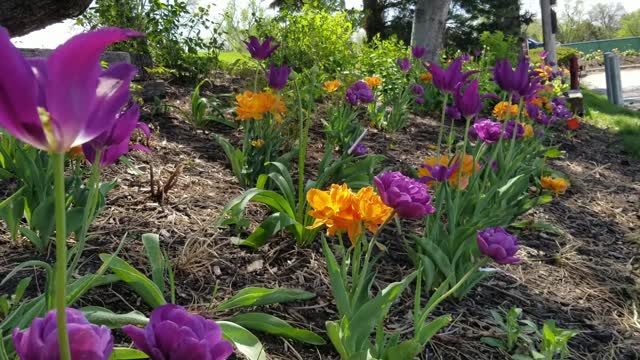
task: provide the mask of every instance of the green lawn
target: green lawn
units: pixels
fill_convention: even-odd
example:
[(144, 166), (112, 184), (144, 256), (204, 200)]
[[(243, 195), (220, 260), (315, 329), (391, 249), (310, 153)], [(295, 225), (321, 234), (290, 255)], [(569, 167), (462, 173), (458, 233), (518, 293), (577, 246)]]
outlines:
[(640, 158), (640, 112), (631, 110), (609, 103), (606, 97), (589, 90), (582, 89), (586, 110), (586, 117), (589, 123), (599, 127), (611, 129), (617, 131), (622, 138), (626, 150), (634, 156)]
[(242, 63), (249, 62), (249, 64), (251, 59), (247, 53), (243, 53), (235, 51), (227, 51), (225, 52), (221, 52), (218, 57), (223, 66), (227, 67), (232, 65), (239, 61), (244, 62)]

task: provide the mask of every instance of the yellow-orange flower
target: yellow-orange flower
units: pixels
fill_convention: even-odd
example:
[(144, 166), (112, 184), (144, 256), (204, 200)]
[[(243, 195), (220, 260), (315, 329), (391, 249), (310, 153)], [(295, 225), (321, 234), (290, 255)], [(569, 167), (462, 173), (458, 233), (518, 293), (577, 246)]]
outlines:
[(368, 186), (359, 190), (355, 197), (355, 206), (362, 221), (370, 232), (375, 233), (380, 225), (383, 224), (392, 213), (393, 209), (385, 204), (380, 197), (374, 190), (372, 186)]
[(523, 124), (524, 130), (524, 134), (522, 135), (526, 138), (532, 138), (534, 135), (534, 130), (532, 126), (528, 124)]
[[(466, 153), (460, 165), (460, 162), (448, 178), (448, 183), (455, 188), (465, 189), (468, 184), (468, 180), (474, 171), (474, 165), (473, 156)], [(442, 155), (439, 157), (426, 157), (424, 160), (424, 164), (432, 167), (436, 165), (451, 167), (459, 161), (459, 155), (454, 156), (451, 162), (448, 155)], [(421, 177), (433, 177), (429, 169), (422, 166), (418, 170), (418, 175)], [(476, 162), (475, 167), (476, 172), (480, 169), (480, 163)], [(458, 174), (461, 170), (460, 179), (460, 186), (458, 186)], [(428, 181), (427, 184), (432, 185), (435, 181)]]
[(346, 184), (340, 185), (333, 184), (328, 191), (324, 191), (317, 189), (312, 189), (307, 192), (307, 200), (312, 209), (308, 214), (315, 218), (315, 222), (307, 228), (312, 229), (325, 225), (329, 235), (334, 235), (340, 231), (347, 231), (350, 239), (354, 242), (359, 234), (360, 224), (360, 218), (358, 213), (354, 207), (355, 195)]
[(564, 193), (569, 186), (569, 182), (563, 178), (559, 178), (547, 177), (543, 176), (540, 180), (542, 188), (549, 190), (557, 194)]
[(70, 149), (68, 153), (70, 159), (77, 159), (79, 160), (84, 158), (84, 154), (81, 145), (77, 146), (76, 146)]
[(507, 118), (507, 112), (509, 112), (509, 118), (512, 119), (518, 115), (519, 109), (518, 105), (512, 104), (510, 105), (507, 101), (502, 101), (495, 105), (493, 112), (494, 117), (500, 120), (503, 120)]
[(543, 79), (548, 80), (552, 74), (553, 72), (553, 68), (549, 66), (545, 65), (546, 66), (541, 66), (535, 69), (534, 72), (538, 74), (538, 76), (542, 77)]
[(265, 142), (263, 139), (258, 139), (256, 140), (252, 140), (251, 143), (252, 146), (258, 148), (262, 148), (260, 147), (264, 146)]
[(323, 84), (323, 90), (329, 93), (335, 92), (342, 84), (340, 80), (332, 80), (328, 81), (325, 81)]
[(542, 108), (545, 102), (544, 97), (540, 96), (534, 96), (529, 102), (537, 107)]
[(430, 72), (427, 72), (420, 74), (420, 80), (423, 82), (431, 82), (433, 78), (432, 74)]
[(327, 192), (317, 189), (311, 189), (307, 194), (307, 200), (312, 209), (308, 214), (315, 218), (315, 222), (306, 228), (313, 229), (325, 225), (330, 236), (340, 232), (346, 231), (352, 244), (355, 245), (363, 231), (363, 226), (371, 232), (377, 231), (379, 226), (384, 223), (394, 210), (384, 204), (379, 196), (371, 186), (363, 188), (356, 195), (346, 184), (340, 185), (333, 184)]
[(380, 77), (374, 76), (370, 76), (372, 77), (365, 77), (364, 81), (372, 88), (378, 87), (378, 86), (382, 85), (382, 80)]
[[(479, 162), (476, 162), (475, 167), (474, 169), (474, 165), (473, 156), (469, 154), (465, 154), (463, 158), (462, 165), (457, 169), (461, 169), (462, 173), (462, 175), (469, 176), (473, 174), (474, 170), (477, 171), (479, 170), (481, 166)], [(458, 161), (460, 155), (456, 155), (453, 160), (454, 163)]]
[(247, 120), (251, 119), (256, 120), (262, 120), (265, 113), (271, 113), (277, 121), (282, 121), (282, 114), (286, 113), (286, 107), (284, 101), (277, 95), (267, 92), (254, 93), (250, 91), (245, 91), (244, 93), (236, 96), (237, 105), (236, 110), (238, 120)]

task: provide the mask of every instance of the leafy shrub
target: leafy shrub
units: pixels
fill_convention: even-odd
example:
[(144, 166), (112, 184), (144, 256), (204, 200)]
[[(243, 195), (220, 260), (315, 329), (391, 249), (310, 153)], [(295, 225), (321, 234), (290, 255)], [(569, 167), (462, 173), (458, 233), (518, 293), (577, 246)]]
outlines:
[(299, 69), (306, 69), (318, 64), (323, 72), (334, 74), (351, 68), (355, 61), (353, 54), (353, 44), (351, 38), (353, 31), (353, 26), (348, 13), (344, 11), (333, 13), (307, 5), (299, 12), (291, 12), (283, 9), (277, 17), (267, 20), (257, 25), (258, 36), (262, 38), (271, 36), (283, 45), (271, 60), (276, 63), (286, 63)]
[(496, 60), (506, 58), (513, 62), (516, 60), (519, 50), (516, 37), (508, 35), (506, 37), (502, 31), (488, 32), (486, 31), (481, 34), (480, 39), (481, 44), (486, 50), (486, 56), (490, 64), (494, 64)]
[(360, 52), (357, 63), (355, 67), (359, 77), (374, 75), (380, 76), (384, 80), (383, 84), (383, 88), (385, 92), (389, 90), (397, 91), (401, 91), (404, 87), (405, 80), (402, 72), (398, 70), (397, 59), (407, 56), (407, 48), (404, 43), (393, 36), (388, 39), (381, 39), (378, 34), (370, 43), (361, 45), (359, 52)]
[[(558, 47), (556, 51), (557, 51), (557, 61), (558, 65), (563, 66), (569, 66), (570, 60), (572, 56), (580, 56), (580, 52), (577, 49), (568, 47)], [(537, 63), (541, 62), (540, 53), (545, 50), (542, 48), (536, 48), (538, 49), (533, 49), (529, 51), (529, 55), (532, 63)]]
[(89, 30), (107, 26), (114, 26), (134, 29), (145, 33), (147, 37), (133, 41), (119, 43), (113, 46), (113, 50), (129, 52), (135, 54), (147, 55), (151, 57), (155, 65), (173, 70), (173, 74), (182, 80), (193, 80), (198, 79), (207, 74), (218, 63), (218, 52), (222, 45), (218, 40), (219, 32), (210, 18), (210, 7), (192, 7), (188, 1), (176, 0), (163, 1), (157, 0), (96, 0), (95, 4), (77, 20), (78, 24)]

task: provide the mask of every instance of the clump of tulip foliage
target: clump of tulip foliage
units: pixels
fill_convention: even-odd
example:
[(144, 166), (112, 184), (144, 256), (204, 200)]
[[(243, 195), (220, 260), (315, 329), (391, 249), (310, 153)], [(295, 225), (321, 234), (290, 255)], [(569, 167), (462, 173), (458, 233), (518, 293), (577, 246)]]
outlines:
[[(492, 68), (492, 82), (487, 81), (480, 61), (465, 55), (449, 61), (447, 66), (422, 61), (428, 49), (413, 46), (404, 57), (394, 60), (403, 81), (388, 85), (380, 75), (364, 74), (342, 78), (321, 74), (317, 67), (298, 74), (287, 65), (268, 63), (279, 46), (274, 39), (247, 39), (247, 50), (257, 65), (253, 88), (236, 95), (235, 118), (243, 135), (239, 148), (219, 136), (215, 138), (225, 151), (238, 182), (248, 190), (225, 207), (222, 225), (243, 225), (243, 213), (250, 201), (265, 204), (273, 211), (248, 238), (237, 240), (240, 245), (258, 247), (283, 230), (290, 232), (299, 245), (308, 245), (321, 236), (338, 317), (326, 323), (327, 336), (343, 359), (411, 359), (420, 354), (433, 335), (452, 320), (448, 315), (427, 319), (439, 303), (452, 296), (460, 298), (491, 272), (482, 270), (492, 261), (503, 266), (520, 262), (517, 237), (507, 228), (520, 214), (567, 191), (570, 182), (545, 167), (545, 158), (562, 155), (556, 148), (544, 146), (546, 133), (563, 122), (575, 129), (575, 119), (557, 92), (563, 75), (544, 63), (533, 66), (524, 58), (514, 65), (502, 59)], [(52, 202), (55, 215), (56, 261), (54, 270), (47, 263), (32, 262), (54, 273), (47, 294), (30, 303), (28, 313), (16, 313), (12, 333), (13, 349), (21, 359), (46, 358), (69, 360), (73, 358), (108, 359), (116, 353), (110, 328), (90, 323), (85, 313), (71, 307), (94, 283), (109, 284), (101, 273), (71, 280), (85, 246), (88, 228), (97, 215), (101, 200), (101, 171), (131, 150), (150, 151), (146, 146), (131, 143), (132, 135), (138, 129), (142, 138), (150, 139), (150, 128), (139, 122), (140, 110), (128, 91), (136, 69), (130, 64), (113, 64), (102, 70), (99, 56), (111, 44), (144, 35), (129, 30), (110, 28), (79, 35), (59, 47), (46, 59), (25, 59), (9, 40), (8, 32), (0, 27), (0, 61), (6, 73), (0, 77), (0, 122), (3, 141), (11, 136), (49, 155), (52, 172)], [(154, 309), (149, 319), (122, 327), (140, 353), (154, 359), (182, 358), (203, 359), (225, 359), (233, 353), (234, 346), (219, 324), (163, 300), (160, 284), (146, 286), (160, 291), (140, 294)], [(414, 159), (416, 177), (395, 171), (377, 171), (381, 158), (363, 143), (370, 125), (391, 132), (406, 127), (410, 110), (419, 111), (436, 104), (442, 114), (435, 144), (415, 144), (435, 150), (426, 159)], [(403, 240), (415, 270), (380, 291), (374, 291), (375, 266), (388, 247), (385, 242)], [(65, 164), (81, 152), (91, 166), (86, 207), (71, 210), (65, 188)], [(415, 287), (411, 335), (386, 332), (384, 324), (392, 305), (412, 283)], [(325, 150), (314, 179), (309, 179), (305, 170), (310, 127), (324, 115)], [(68, 216), (80, 212), (81, 225), (73, 230), (76, 244), (67, 256)], [(405, 221), (424, 224), (423, 230), (412, 234), (401, 229)], [(107, 265), (115, 261), (122, 271), (135, 274), (114, 255), (105, 257)], [(317, 109), (320, 100), (329, 105), (323, 114)], [(288, 170), (297, 156), (295, 177)], [(463, 130), (462, 137), (456, 135), (456, 126)], [(394, 226), (396, 234), (386, 237)], [(427, 303), (421, 299), (429, 292)]]
[[(462, 297), (491, 272), (482, 269), (491, 260), (504, 265), (518, 263), (518, 239), (507, 228), (517, 217), (533, 207), (551, 201), (552, 195), (565, 192), (569, 183), (545, 167), (545, 158), (561, 156), (559, 150), (544, 145), (546, 133), (572, 116), (563, 100), (556, 96), (557, 87), (548, 73), (542, 74), (523, 57), (515, 66), (502, 59), (491, 69), (491, 81), (486, 76), (488, 68), (479, 54), (451, 59), (446, 67), (422, 61), (425, 49), (411, 48), (406, 57), (395, 60), (404, 81), (388, 85), (382, 77), (372, 74), (355, 77), (320, 77), (313, 70), (295, 77), (296, 91), (300, 82), (306, 91), (295, 93), (292, 102), (301, 111), (291, 112), (300, 117), (298, 198), (286, 165), (276, 162), (269, 165), (274, 170), (258, 177), (257, 186), (231, 202), (227, 208), (227, 224), (238, 223), (237, 217), (249, 200), (269, 205), (274, 212), (257, 230), (239, 244), (258, 247), (279, 230), (290, 230), (299, 244), (309, 244), (320, 229), (325, 228), (329, 237), (337, 239), (332, 247), (323, 234), (323, 245), (339, 318), (327, 323), (327, 334), (343, 359), (369, 355), (376, 359), (411, 358), (421, 351), (432, 335), (450, 320), (446, 315), (428, 324), (427, 318), (435, 306), (449, 296)], [(305, 115), (318, 113), (315, 104), (320, 99), (328, 105), (324, 122), (325, 155), (335, 151), (342, 158), (356, 159), (351, 164), (365, 163), (373, 154), (362, 142), (367, 135), (367, 127), (375, 126), (391, 132), (407, 124), (408, 110), (437, 105), (442, 110), (436, 143), (416, 146), (432, 146), (435, 152), (424, 159), (416, 159), (416, 178), (410, 178), (398, 172), (384, 172), (366, 182), (347, 178), (337, 179), (322, 172), (328, 163), (321, 162), (319, 179), (302, 182), (309, 123)], [(374, 249), (386, 250), (381, 237), (382, 230), (392, 224), (402, 226), (401, 218), (424, 222), (422, 233), (397, 232), (404, 240), (416, 270), (399, 282), (391, 284), (374, 296), (371, 289), (376, 258)], [(383, 323), (394, 300), (414, 281), (417, 289), (413, 316), (414, 338), (401, 342), (398, 334), (385, 334)], [(425, 307), (421, 302), (422, 291), (434, 291)], [(463, 137), (456, 136), (456, 126), (463, 131)], [(536, 185), (540, 190), (532, 193), (530, 185)], [(400, 356), (399, 350), (414, 349)], [(402, 111), (398, 120), (392, 116)], [(378, 333), (372, 343), (371, 334)], [(348, 163), (336, 162), (343, 167)]]

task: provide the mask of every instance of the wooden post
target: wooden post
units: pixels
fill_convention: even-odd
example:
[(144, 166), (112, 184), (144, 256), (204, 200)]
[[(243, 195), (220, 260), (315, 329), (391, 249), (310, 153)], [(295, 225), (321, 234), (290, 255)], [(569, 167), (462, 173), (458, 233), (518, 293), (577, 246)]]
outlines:
[(557, 63), (556, 42), (555, 35), (553, 30), (554, 26), (552, 18), (551, 0), (540, 0), (541, 10), (541, 14), (543, 29), (544, 46), (545, 50), (548, 54), (546, 60), (547, 58), (547, 63), (553, 63), (554, 70), (558, 69), (557, 68)]

